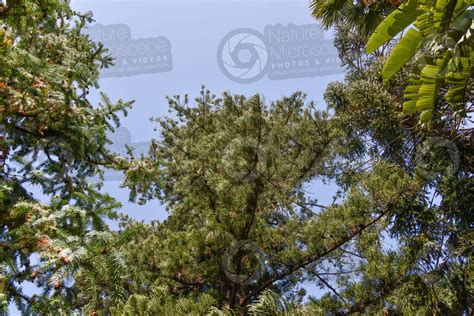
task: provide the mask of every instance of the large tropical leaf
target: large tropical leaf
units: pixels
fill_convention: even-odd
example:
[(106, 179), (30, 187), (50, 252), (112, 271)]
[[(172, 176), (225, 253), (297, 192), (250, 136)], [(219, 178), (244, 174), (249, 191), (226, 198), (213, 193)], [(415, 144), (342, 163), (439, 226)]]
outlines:
[(420, 32), (414, 28), (410, 28), (393, 50), (390, 56), (384, 66), (382, 73), (383, 78), (387, 81), (391, 77), (398, 71), (409, 61), (410, 61), (417, 51), (422, 39)]
[(474, 53), (472, 50), (470, 53), (470, 57), (456, 57), (450, 60), (448, 66), (448, 72), (445, 77), (446, 77), (446, 83), (448, 83), (449, 87), (445, 97), (447, 102), (454, 103), (461, 102), (464, 100), (468, 83), (471, 77), (472, 68), (472, 64), (474, 59)]
[(436, 97), (438, 91), (443, 77), (441, 70), (444, 69), (446, 61), (445, 59), (438, 59), (435, 64), (427, 64), (423, 69), (420, 76), (421, 82), (420, 88), (418, 92), (418, 98), (416, 102), (416, 108), (419, 113), (420, 111), (420, 123), (429, 123), (431, 120), (434, 108)]
[(421, 82), (420, 79), (413, 76), (413, 77), (409, 79), (409, 84), (406, 88), (404, 92), (404, 97), (405, 101), (403, 104), (403, 112), (406, 114), (412, 114), (416, 112), (416, 102), (418, 97), (418, 93), (420, 86)]
[(387, 16), (379, 25), (368, 41), (366, 49), (367, 53), (371, 53), (384, 44), (395, 37), (398, 34), (405, 29), (415, 21), (419, 13), (416, 9), (418, 4), (418, 0), (409, 0), (406, 4), (402, 5)]
[[(445, 102), (456, 103), (457, 107), (469, 100), (468, 93), (472, 83), (474, 64), (474, 43), (473, 39), (474, 29), (472, 22), (474, 15), (474, 0), (405, 0), (403, 4), (386, 16), (382, 22), (377, 26), (367, 42), (366, 53), (370, 54), (391, 40), (397, 39), (398, 43), (393, 49), (382, 70), (382, 77), (386, 83), (393, 75), (410, 62), (416, 54), (424, 60), (417, 61), (410, 69), (409, 83), (404, 93), (403, 113), (408, 114), (419, 113), (420, 121), (429, 127), (437, 99), (441, 94)], [(330, 5), (332, 10), (331, 17), (339, 14), (344, 2), (340, 0), (332, 0), (328, 2), (323, 0), (313, 0), (313, 9), (320, 9), (320, 13), (329, 11), (321, 6), (325, 4)], [(362, 11), (360, 7), (350, 13), (346, 12), (346, 20), (357, 21), (351, 16), (358, 16), (365, 12), (372, 12), (374, 5), (374, 0), (364, 0), (358, 2), (367, 5)], [(465, 117), (467, 112), (456, 110), (457, 115)], [(398, 34), (407, 31), (402, 36)], [(444, 88), (440, 91), (442, 84)]]

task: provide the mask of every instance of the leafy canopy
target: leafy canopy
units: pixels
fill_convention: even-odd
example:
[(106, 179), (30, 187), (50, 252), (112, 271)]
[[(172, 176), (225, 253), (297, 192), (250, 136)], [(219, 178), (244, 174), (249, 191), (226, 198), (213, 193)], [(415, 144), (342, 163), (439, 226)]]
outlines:
[(473, 22), (474, 12), (472, 8), (473, 4), (472, 0), (453, 0), (443, 1), (421, 0), (409, 0), (391, 13), (380, 23), (370, 38), (367, 45), (367, 52), (372, 53), (382, 45), (395, 38), (400, 33), (408, 28), (394, 48), (385, 64), (382, 73), (385, 80), (391, 77), (411, 60), (415, 59), (409, 83), (404, 92), (403, 112), (407, 114), (419, 113), (420, 122), (429, 126), (436, 110), (437, 99), (440, 89), (444, 89), (443, 98), (452, 108), (458, 121), (464, 118), (473, 110), (468, 107), (473, 93), (474, 53)]
[[(118, 124), (118, 114), (131, 105), (121, 101), (114, 104), (104, 96), (103, 105), (92, 105), (87, 96), (90, 89), (97, 86), (98, 70), (111, 62), (102, 48), (80, 32), (91, 17), (71, 11), (66, 1), (21, 1), (9, 1), (7, 9), (1, 12), (2, 32), (0, 80), (1, 155), (0, 190), (0, 302), (3, 313), (13, 300), (24, 314), (203, 315), (281, 315), (382, 313), (417, 314), (464, 314), (472, 310), (472, 200), (474, 195), (472, 139), (443, 100), (436, 99), (444, 116), (434, 117), (429, 131), (420, 127), (412, 117), (399, 117), (410, 65), (393, 74), (386, 85), (383, 77), (384, 51), (391, 48), (390, 41), (372, 55), (365, 52), (366, 39), (397, 3), (315, 2), (314, 9), (336, 27), (336, 44), (349, 71), (345, 81), (329, 84), (325, 94), (328, 111), (321, 111), (300, 92), (266, 104), (261, 96), (248, 97), (226, 93), (218, 97), (205, 90), (193, 102), (188, 96), (169, 98), (171, 117), (158, 118), (160, 134), (143, 157), (118, 157), (107, 150), (107, 133)], [(88, 180), (105, 166), (124, 170), (124, 186), (130, 188), (130, 200), (142, 203), (157, 199), (166, 205), (170, 216), (163, 222), (142, 223), (116, 213), (120, 205)], [(326, 181), (338, 187), (331, 204), (318, 201), (321, 192), (308, 192), (311, 183)], [(322, 294), (302, 302), (306, 294), (303, 283), (320, 287)], [(43, 291), (38, 295), (28, 296), (20, 289), (29, 280)], [(40, 188), (49, 201), (45, 202), (27, 192), (32, 185)], [(112, 232), (105, 222), (106, 217), (119, 220), (120, 228)], [(379, 33), (391, 36), (402, 30), (398, 28), (379, 29)]]

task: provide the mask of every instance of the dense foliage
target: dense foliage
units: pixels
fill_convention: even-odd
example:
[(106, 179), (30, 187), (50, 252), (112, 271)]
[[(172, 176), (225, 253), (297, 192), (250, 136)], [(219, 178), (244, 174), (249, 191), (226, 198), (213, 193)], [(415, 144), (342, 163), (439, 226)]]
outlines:
[[(391, 13), (377, 28), (367, 44), (367, 52), (371, 52), (392, 39), (411, 25), (393, 50), (384, 67), (382, 73), (385, 79), (390, 77), (412, 59), (416, 59), (407, 88), (404, 93), (403, 111), (407, 114), (419, 113), (421, 122), (430, 125), (433, 115), (433, 111), (438, 111), (437, 115), (444, 116), (448, 113), (459, 123), (467, 117), (473, 111), (472, 104), (474, 68), (474, 39), (473, 35), (474, 27), (472, 21), (474, 14), (472, 7), (474, 2), (457, 0), (445, 1), (423, 1), (413, 0), (405, 3)], [(443, 85), (440, 102), (437, 102), (439, 91)]]
[[(110, 64), (111, 60), (105, 56), (102, 48), (80, 34), (81, 28), (90, 20), (90, 16), (74, 13), (65, 1), (9, 1), (0, 14), (0, 214), (0, 273), (1, 309), (5, 310), (8, 302), (15, 301), (26, 314), (42, 305), (52, 310), (62, 290), (61, 280), (57, 277), (62, 267), (72, 261), (61, 242), (71, 239), (82, 239), (92, 232), (97, 233), (109, 230), (104, 221), (105, 217), (116, 217), (115, 210), (117, 204), (114, 199), (99, 192), (98, 188), (88, 183), (87, 178), (98, 173), (101, 165), (110, 164), (113, 157), (106, 149), (107, 140), (106, 134), (118, 121), (117, 113), (126, 109), (130, 105), (120, 101), (113, 105), (104, 95), (104, 104), (94, 108), (87, 98), (90, 89), (97, 86), (99, 67)], [(47, 300), (24, 295), (21, 288), (25, 282), (31, 282), (40, 287)], [(36, 197), (29, 193), (34, 188), (42, 192), (44, 197)], [(69, 268), (75, 271), (78, 267)]]
[[(56, 0), (32, 1), (11, 1), (1, 13), (0, 124), (1, 128), (0, 213), (0, 302), (3, 313), (13, 300), (24, 314), (159, 315), (281, 315), (410, 314), (459, 315), (472, 313), (472, 222), (474, 190), (472, 129), (453, 114), (433, 115), (428, 130), (414, 115), (401, 115), (405, 88), (414, 65), (409, 64), (385, 79), (383, 67), (392, 42), (370, 54), (365, 49), (369, 36), (398, 3), (335, 1), (315, 1), (312, 6), (315, 16), (336, 30), (336, 44), (348, 72), (345, 81), (331, 83), (324, 94), (328, 109), (322, 112), (300, 92), (266, 104), (260, 95), (248, 97), (227, 93), (217, 96), (204, 89), (196, 99), (176, 96), (169, 99), (170, 117), (156, 118), (160, 133), (144, 157), (118, 157), (107, 150), (107, 135), (118, 123), (118, 114), (131, 105), (120, 101), (113, 105), (104, 94), (103, 105), (92, 105), (86, 96), (91, 88), (97, 86), (98, 70), (111, 62), (102, 48), (80, 32), (91, 17), (70, 10), (67, 2)], [(142, 203), (157, 199), (166, 205), (170, 216), (164, 222), (140, 223), (117, 213), (119, 204), (89, 180), (105, 167), (124, 170), (124, 186), (130, 189), (130, 200)], [(318, 203), (319, 192), (308, 192), (315, 182), (330, 183), (338, 189), (331, 204)], [(35, 283), (43, 293), (29, 297), (20, 289), (27, 281)], [(309, 283), (320, 287), (322, 294), (308, 299), (305, 288)], [(107, 218), (119, 220), (120, 229), (112, 232), (103, 221)], [(439, 104), (444, 104), (449, 89), (440, 89)], [(27, 193), (33, 187), (42, 189), (43, 198)], [(470, 105), (471, 95), (461, 101), (466, 110)]]

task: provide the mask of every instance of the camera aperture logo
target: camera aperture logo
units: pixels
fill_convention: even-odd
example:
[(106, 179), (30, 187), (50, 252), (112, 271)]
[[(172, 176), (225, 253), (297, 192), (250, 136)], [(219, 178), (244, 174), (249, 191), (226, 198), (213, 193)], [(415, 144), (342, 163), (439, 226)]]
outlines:
[(415, 158), (417, 163), (417, 173), (427, 180), (430, 181), (439, 176), (451, 176), (455, 175), (459, 168), (460, 162), (460, 155), (457, 146), (450, 140), (439, 137), (431, 137), (424, 141), (417, 150)]
[(155, 73), (168, 72), (172, 70), (171, 42), (165, 37), (160, 37), (132, 39), (131, 31), (127, 24), (118, 24), (108, 25), (96, 24), (88, 28), (87, 33), (93, 41), (103, 43), (115, 60), (115, 64), (108, 68), (102, 69), (101, 77), (119, 77)]
[(257, 31), (250, 29), (238, 29), (229, 33), (219, 45), (218, 54), (218, 60), (220, 68), (228, 78), (240, 83), (250, 83), (262, 78), (265, 74), (269, 59), (265, 38)]
[(225, 76), (238, 83), (249, 83), (257, 81), (266, 75), (272, 80), (276, 80), (322, 76), (343, 72), (337, 50), (334, 46), (332, 39), (326, 39), (324, 32), (317, 24), (298, 25), (292, 24), (285, 26), (277, 24), (265, 26), (263, 34), (255, 30), (247, 28), (236, 29), (227, 34), (220, 43), (218, 49), (218, 64)]
[(264, 274), (266, 269), (265, 265), (267, 257), (261, 248), (255, 242), (247, 240), (239, 240), (233, 242), (225, 251), (222, 257), (222, 266), (225, 276), (233, 283), (244, 285), (249, 285), (258, 281)]

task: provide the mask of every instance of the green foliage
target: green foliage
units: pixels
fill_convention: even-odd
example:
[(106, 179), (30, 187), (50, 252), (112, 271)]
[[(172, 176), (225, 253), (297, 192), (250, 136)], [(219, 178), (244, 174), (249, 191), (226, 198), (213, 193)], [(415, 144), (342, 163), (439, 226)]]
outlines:
[(389, 78), (395, 73), (401, 69), (406, 63), (412, 59), (418, 49), (420, 43), (422, 39), (422, 36), (417, 29), (409, 29), (407, 32), (393, 50), (385, 65), (383, 69), (382, 74), (385, 78)]
[(111, 314), (115, 315), (191, 315), (195, 316), (202, 315), (213, 315), (212, 310), (219, 311), (213, 307), (217, 303), (211, 296), (206, 294), (200, 295), (194, 298), (183, 298), (176, 300), (171, 300), (168, 292), (167, 294), (165, 289), (159, 289), (149, 296), (135, 294), (130, 296), (125, 303), (111, 309)]
[[(367, 268), (372, 267), (369, 274), (359, 275), (358, 283), (348, 277), (346, 281), (347, 291), (340, 295), (351, 301), (365, 302), (350, 306), (346, 313), (359, 313), (446, 314), (461, 314), (472, 309), (472, 295), (471, 274), (472, 242), (468, 242), (470, 233), (466, 225), (472, 222), (472, 204), (460, 196), (472, 199), (472, 128), (466, 127), (469, 121), (464, 118), (471, 111), (470, 104), (472, 92), (465, 90), (466, 98), (459, 98), (456, 105), (446, 101), (454, 94), (446, 92), (454, 86), (444, 84), (438, 72), (445, 73), (446, 65), (416, 68), (419, 63), (410, 62), (407, 67), (403, 67), (412, 55), (429, 53), (425, 43), (442, 37), (430, 37), (416, 28), (409, 29), (398, 43), (387, 60), (384, 56), (387, 46), (397, 40), (396, 35), (424, 12), (419, 8), (406, 10), (416, 2), (408, 2), (390, 14), (375, 31), (367, 45), (367, 52), (361, 49), (365, 43), (359, 27), (354, 27), (356, 33), (348, 36), (336, 22), (336, 45), (349, 72), (344, 83), (331, 83), (326, 91), (325, 100), (346, 133), (341, 151), (349, 160), (367, 156), (372, 160), (382, 159), (392, 161), (425, 183), (419, 197), (427, 202), (408, 204), (394, 216), (390, 235), (397, 240), (397, 244), (405, 253), (405, 259), (400, 262), (402, 251), (388, 260), (381, 254), (368, 260)], [(430, 121), (430, 131), (420, 128), (413, 116), (398, 116), (398, 110), (413, 113), (417, 111), (417, 104), (427, 111), (433, 101), (436, 105), (437, 112)], [(353, 176), (366, 162), (349, 164), (339, 163), (333, 172), (341, 185), (353, 184)], [(339, 312), (342, 307), (340, 299), (326, 296), (319, 301), (324, 302), (325, 311)], [(423, 89), (419, 90), (422, 80), (408, 76), (414, 70), (423, 76)], [(463, 77), (466, 66), (462, 65), (462, 71), (452, 68), (454, 77)], [(467, 43), (460, 40), (458, 48)], [(415, 272), (408, 272), (413, 267)]]
[[(132, 278), (150, 286), (144, 292), (132, 284), (129, 294), (134, 297), (124, 306), (149, 310), (157, 298), (150, 293), (165, 287), (174, 300), (208, 294), (214, 301), (213, 306), (226, 308), (218, 313), (246, 312), (258, 314), (307, 313), (305, 308), (334, 313), (376, 311), (384, 309), (382, 302), (391, 303), (394, 311), (413, 307), (399, 306), (398, 297), (392, 298), (393, 292), (414, 281), (412, 275), (421, 276), (420, 265), (431, 248), (422, 246), (412, 247), (412, 238), (421, 232), (410, 233), (400, 230), (405, 213), (427, 208), (423, 196), (424, 179), (410, 176), (406, 171), (392, 163), (368, 162), (371, 167), (365, 173), (361, 167), (354, 168), (342, 201), (323, 207), (307, 196), (304, 189), (305, 183), (318, 177), (338, 178), (338, 172), (348, 173), (347, 164), (333, 165), (334, 174), (319, 165), (330, 157), (357, 157), (363, 159), (368, 146), (358, 155), (352, 156), (358, 149), (343, 144), (350, 130), (343, 129), (353, 110), (345, 98), (338, 98), (340, 105), (333, 119), (305, 103), (300, 93), (266, 106), (258, 96), (247, 98), (225, 94), (221, 99), (204, 90), (192, 107), (188, 98), (170, 98), (170, 104), (178, 119), (160, 119), (162, 139), (144, 160), (161, 161), (159, 183), (138, 189), (144, 199), (160, 198), (169, 207), (170, 217), (161, 224), (155, 224), (129, 245), (122, 248), (137, 276)], [(353, 104), (380, 104), (381, 115), (352, 117), (355, 130), (367, 129), (367, 137), (392, 145), (393, 141), (387, 141), (387, 134), (391, 134), (390, 125), (399, 118), (383, 98), (390, 99), (390, 92), (380, 96), (383, 83), (380, 77), (379, 87), (368, 88), (366, 83), (352, 86)], [(249, 283), (233, 283), (227, 276), (223, 264), (225, 251), (237, 240), (250, 240), (258, 245), (265, 254), (264, 273)], [(320, 299), (314, 299), (310, 307), (302, 307), (298, 302), (299, 283), (303, 280), (312, 280), (331, 292)], [(383, 232), (403, 236), (399, 251), (383, 250)], [(404, 142), (401, 138), (384, 157), (402, 164)], [(270, 289), (281, 295), (291, 295), (289, 302), (272, 294), (260, 294)], [(381, 125), (377, 134), (371, 134), (387, 116), (391, 116), (389, 121)], [(365, 138), (364, 133), (354, 137)]]
[[(385, 46), (369, 55), (363, 50), (368, 36), (393, 7), (391, 3), (313, 2), (314, 13), (328, 26), (336, 24), (336, 44), (349, 71), (344, 83), (332, 83), (324, 94), (329, 110), (321, 111), (300, 92), (266, 104), (261, 96), (248, 97), (226, 93), (219, 97), (203, 89), (194, 102), (187, 96), (168, 99), (173, 118), (158, 118), (160, 136), (143, 156), (118, 157), (106, 149), (108, 132), (118, 125), (118, 115), (131, 105), (119, 100), (115, 105), (103, 94), (103, 105), (91, 105), (86, 95), (97, 84), (98, 69), (111, 63), (101, 45), (96, 45), (80, 32), (91, 17), (71, 11), (66, 1), (42, 1), (11, 1), (2, 13), (0, 88), (0, 310), (2, 314), (13, 300), (23, 314), (160, 315), (266, 315), (425, 314), (460, 315), (472, 312), (472, 200), (474, 196), (472, 136), (460, 127), (462, 115), (450, 110), (448, 102), (458, 101), (465, 81), (463, 69), (470, 67), (470, 61), (446, 55), (425, 58), (418, 80), (407, 76), (417, 66), (401, 67), (417, 47), (403, 47), (412, 35), (405, 34), (387, 62), (382, 51), (391, 45), (390, 39), (410, 23), (416, 5), (418, 34), (425, 35), (431, 23), (435, 30), (468, 30), (470, 15), (447, 25), (442, 2), (435, 9), (412, 2), (405, 4), (378, 28), (369, 46)], [(99, 173), (104, 166), (124, 171), (124, 186), (130, 188), (130, 200), (145, 203), (156, 199), (166, 205), (170, 216), (163, 222), (140, 223), (116, 212), (120, 205), (87, 179)], [(399, 117), (405, 89), (415, 103), (405, 104), (405, 109), (429, 111), (433, 101), (444, 114), (431, 120), (431, 131), (420, 129), (413, 117)], [(317, 199), (320, 192), (308, 193), (308, 186), (318, 180), (339, 186), (332, 203), (322, 205)], [(324, 294), (302, 303), (305, 294), (302, 283), (317, 285)], [(39, 287), (42, 293), (28, 297), (20, 288), (27, 280)], [(27, 191), (34, 184), (51, 199), (41, 203)], [(111, 231), (105, 219), (119, 220), (119, 230)], [(438, 88), (445, 89), (445, 101), (433, 97)], [(451, 16), (461, 15), (462, 6), (453, 6)], [(422, 50), (429, 39), (421, 37)], [(466, 44), (460, 39), (455, 49)]]
[[(365, 38), (370, 35), (382, 20), (384, 15), (390, 12), (394, 7), (394, 5), (388, 1), (361, 1), (333, 0), (329, 1), (315, 0), (310, 1), (310, 8), (313, 16), (321, 22), (323, 26), (327, 28), (338, 25), (343, 25), (351, 29), (356, 29), (359, 34)], [(396, 0), (392, 2), (396, 5)]]
[(366, 49), (368, 53), (371, 53), (381, 46), (387, 42), (392, 39), (415, 21), (417, 16), (417, 1), (413, 0), (402, 5), (395, 10), (390, 13), (379, 26), (375, 29), (374, 33), (370, 38), (367, 44), (367, 48)]
[(267, 316), (280, 315), (284, 316), (288, 315), (323, 315), (323, 311), (320, 307), (315, 304), (309, 304), (306, 306), (300, 306), (291, 303), (275, 293), (270, 291), (265, 291), (259, 296), (257, 301), (249, 307), (249, 315), (263, 315)]
[(382, 21), (369, 40), (366, 52), (371, 53), (383, 44), (394, 38), (406, 28), (413, 24), (397, 44), (386, 63), (382, 73), (385, 79), (389, 78), (409, 62), (418, 53), (410, 84), (405, 91), (403, 109), (406, 114), (419, 113), (420, 122), (429, 125), (432, 121), (440, 88), (445, 85), (444, 99), (456, 110), (456, 115), (461, 119), (466, 117), (469, 110), (467, 106), (472, 95), (472, 84), (474, 56), (474, 47), (472, 19), (473, 15), (472, 6), (472, 1), (455, 0), (445, 1), (420, 1), (412, 0), (393, 12)]
[[(78, 242), (92, 237), (99, 233), (110, 234), (104, 220), (108, 218), (117, 218), (116, 209), (119, 205), (113, 198), (98, 192), (98, 186), (89, 183), (88, 178), (101, 172), (101, 166), (113, 164), (114, 156), (105, 148), (109, 141), (105, 135), (118, 124), (118, 115), (129, 107), (129, 103), (119, 101), (115, 105), (103, 94), (103, 104), (98, 106), (91, 104), (87, 97), (90, 90), (97, 87), (99, 68), (109, 65), (111, 61), (102, 46), (94, 44), (89, 38), (81, 34), (81, 30), (91, 19), (90, 15), (83, 15), (72, 11), (66, 1), (12, 1), (0, 14), (0, 254), (0, 291), (2, 295), (2, 303), (14, 301), (22, 313), (49, 313), (56, 310), (70, 311), (74, 308), (70, 305), (63, 305), (71, 294), (65, 285), (83, 263), (88, 254), (93, 253), (95, 240), (86, 245)], [(22, 292), (21, 287), (27, 280), (42, 289), (43, 294), (30, 297)], [(48, 204), (39, 202), (27, 192), (34, 186), (52, 199)]]

